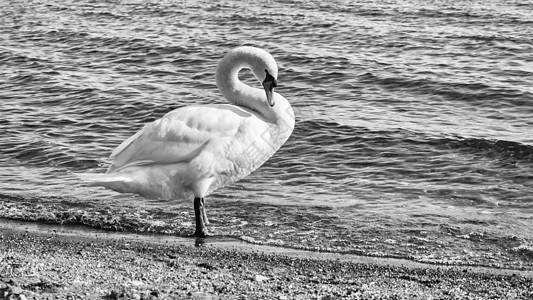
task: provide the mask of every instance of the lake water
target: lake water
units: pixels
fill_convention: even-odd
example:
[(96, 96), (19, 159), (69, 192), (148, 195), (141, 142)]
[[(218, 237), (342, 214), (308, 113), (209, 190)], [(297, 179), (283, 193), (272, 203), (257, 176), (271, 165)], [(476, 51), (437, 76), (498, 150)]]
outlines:
[[(103, 229), (187, 236), (194, 231), (192, 201), (158, 202), (85, 185), (72, 174), (76, 172), (105, 172), (111, 151), (143, 126), (176, 108), (193, 104), (226, 103), (215, 86), (214, 74), (217, 63), (230, 48), (245, 44), (267, 49), (276, 59), (280, 67), (277, 91), (291, 102), (298, 118), (292, 137), (265, 165), (241, 181), (218, 190), (206, 199), (211, 233), (255, 243), (314, 250), (405, 258), (423, 262), (489, 266), (533, 270), (533, 9), (532, 1), (240, 1), (73, 1), (31, 0), (0, 3), (0, 217), (51, 223), (83, 224)], [(243, 73), (243, 79), (255, 85), (249, 74)]]

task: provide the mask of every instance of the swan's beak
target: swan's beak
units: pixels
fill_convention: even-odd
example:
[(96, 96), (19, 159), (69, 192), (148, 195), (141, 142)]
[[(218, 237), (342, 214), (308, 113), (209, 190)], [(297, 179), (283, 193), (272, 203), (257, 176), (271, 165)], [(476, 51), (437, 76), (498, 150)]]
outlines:
[(275, 81), (273, 82), (264, 82), (263, 85), (264, 88), (266, 93), (267, 100), (270, 106), (273, 107), (275, 104), (273, 98), (274, 87), (276, 86), (276, 82)]
[(273, 77), (267, 71), (266, 74), (267, 74), (265, 79), (262, 84), (266, 93), (267, 101), (272, 108), (275, 104), (273, 98), (274, 89), (277, 85), (277, 80)]

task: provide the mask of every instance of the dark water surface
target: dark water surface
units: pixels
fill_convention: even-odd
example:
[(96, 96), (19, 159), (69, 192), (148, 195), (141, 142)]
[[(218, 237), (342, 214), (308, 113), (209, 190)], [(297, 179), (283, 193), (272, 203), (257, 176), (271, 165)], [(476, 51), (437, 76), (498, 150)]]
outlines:
[(206, 200), (212, 233), (258, 243), (308, 249), (407, 258), (419, 261), (533, 269), (533, 10), (532, 1), (257, 1), (41, 1), (0, 2), (0, 217), (46, 222), (84, 224), (105, 229), (185, 235), (193, 231), (192, 201), (160, 202), (83, 185), (72, 173), (105, 171), (111, 151), (145, 124), (180, 106), (225, 102), (215, 86), (214, 73), (219, 59), (230, 49), (239, 45), (254, 45), (272, 52), (280, 67), (278, 92), (291, 102), (298, 116), (293, 136), (272, 159), (246, 179), (217, 191)]

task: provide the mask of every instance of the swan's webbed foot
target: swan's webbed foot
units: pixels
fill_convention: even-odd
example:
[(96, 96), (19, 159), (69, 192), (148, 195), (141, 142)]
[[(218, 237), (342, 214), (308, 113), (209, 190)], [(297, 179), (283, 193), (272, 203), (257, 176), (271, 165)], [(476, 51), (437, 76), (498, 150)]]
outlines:
[(204, 198), (195, 197), (194, 202), (195, 219), (196, 223), (196, 228), (195, 233), (191, 236), (195, 237), (204, 238), (208, 235), (208, 231), (206, 225), (209, 224), (208, 221), (205, 211), (205, 203)]

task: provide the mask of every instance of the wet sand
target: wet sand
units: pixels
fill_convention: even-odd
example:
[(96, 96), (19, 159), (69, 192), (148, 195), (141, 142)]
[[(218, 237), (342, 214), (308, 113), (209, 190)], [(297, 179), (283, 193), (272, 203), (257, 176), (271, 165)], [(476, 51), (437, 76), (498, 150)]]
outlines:
[(72, 299), (357, 299), (533, 299), (533, 272), (473, 267), (426, 265), (405, 260), (363, 257), (328, 253), (320, 253), (246, 244), (230, 238), (214, 237), (203, 240), (165, 236), (154, 236), (100, 231), (84, 227), (49, 225), (0, 219), (0, 299), (45, 299), (49, 298)]

